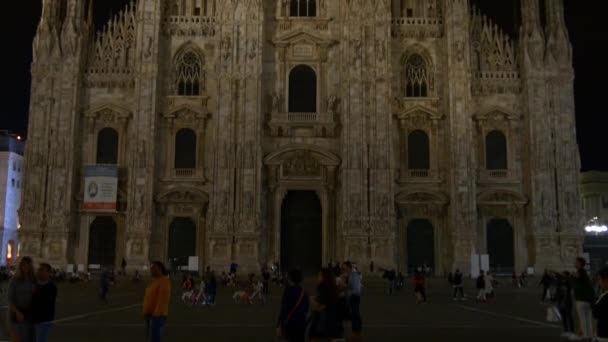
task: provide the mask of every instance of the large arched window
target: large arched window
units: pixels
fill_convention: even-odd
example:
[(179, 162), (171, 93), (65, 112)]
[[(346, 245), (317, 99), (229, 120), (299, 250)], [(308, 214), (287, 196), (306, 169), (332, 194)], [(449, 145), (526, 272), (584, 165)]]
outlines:
[(429, 91), (430, 77), (426, 62), (419, 54), (413, 54), (406, 60), (405, 67), (405, 77), (406, 97), (427, 97)]
[(118, 132), (114, 129), (108, 127), (103, 129), (98, 133), (97, 144), (97, 149), (96, 164), (118, 164), (119, 136)]
[(304, 112), (313, 113), (317, 111), (317, 77), (315, 71), (310, 67), (306, 65), (298, 65), (292, 69), (289, 75), (289, 112)]
[(489, 132), (486, 136), (485, 142), (486, 154), (486, 168), (489, 170), (505, 170), (508, 168), (507, 147), (507, 141), (505, 135), (501, 131), (496, 130)]
[(200, 95), (201, 90), (203, 88), (203, 73), (202, 68), (203, 64), (198, 54), (191, 50), (187, 50), (180, 55), (176, 61), (175, 70), (175, 91), (178, 96), (196, 96)]
[(184, 128), (179, 130), (176, 135), (175, 144), (175, 169), (194, 169), (196, 166), (196, 141), (197, 139), (196, 134), (193, 130)]
[(316, 0), (290, 0), (290, 16), (295, 17), (315, 17), (317, 11), (316, 4)]
[(419, 130), (415, 130), (409, 134), (408, 139), (408, 168), (411, 170), (426, 170), (430, 169), (430, 149), (429, 138), (425, 131)]

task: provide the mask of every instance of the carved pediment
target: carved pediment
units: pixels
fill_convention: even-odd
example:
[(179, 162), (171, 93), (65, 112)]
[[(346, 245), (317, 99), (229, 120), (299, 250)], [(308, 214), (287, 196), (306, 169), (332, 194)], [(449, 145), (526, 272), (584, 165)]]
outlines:
[(491, 191), (484, 192), (478, 195), (477, 199), (478, 205), (496, 205), (513, 204), (519, 206), (525, 205), (528, 201), (526, 197), (519, 193), (513, 191), (507, 190), (495, 190)]
[(193, 123), (207, 120), (211, 115), (206, 111), (206, 107), (197, 107), (185, 104), (178, 106), (173, 108), (169, 111), (163, 114), (163, 116), (166, 120), (170, 120), (185, 123)]
[(132, 118), (132, 114), (131, 111), (125, 108), (111, 104), (109, 104), (85, 112), (84, 117), (92, 120), (105, 122), (110, 123), (118, 123), (122, 121), (128, 120)]
[(521, 115), (518, 115), (505, 109), (496, 107), (492, 107), (479, 112), (473, 115), (474, 120), (481, 122), (487, 121), (502, 122), (508, 121), (517, 120), (521, 119)]
[(314, 157), (310, 151), (301, 150), (295, 152), (283, 161), (281, 168), (283, 177), (318, 177), (322, 176), (322, 167), (318, 160)]
[(403, 111), (400, 111), (395, 115), (398, 120), (413, 123), (435, 122), (443, 119), (445, 116), (441, 114), (436, 111), (423, 106), (416, 106)]
[(264, 165), (271, 165), (280, 166), (285, 164), (289, 160), (301, 154), (299, 153), (308, 153), (313, 158), (318, 161), (319, 164), (323, 166), (328, 166), (335, 167), (339, 166), (341, 162), (339, 157), (328, 151), (317, 147), (313, 145), (299, 144), (289, 145), (267, 155), (264, 159)]
[(317, 46), (321, 46), (326, 47), (337, 43), (337, 41), (312, 33), (303, 29), (298, 29), (281, 35), (271, 41), (274, 45), (278, 47), (282, 47), (299, 44), (311, 44)]
[(444, 193), (438, 192), (412, 191), (414, 192), (402, 192), (396, 195), (396, 199), (397, 203), (405, 205), (410, 205), (415, 204), (419, 205), (434, 204), (443, 206), (448, 204), (448, 198)]
[(188, 188), (183, 188), (173, 188), (166, 190), (158, 195), (156, 199), (158, 203), (171, 204), (186, 203), (207, 204), (209, 201), (209, 196), (204, 192), (196, 189)]

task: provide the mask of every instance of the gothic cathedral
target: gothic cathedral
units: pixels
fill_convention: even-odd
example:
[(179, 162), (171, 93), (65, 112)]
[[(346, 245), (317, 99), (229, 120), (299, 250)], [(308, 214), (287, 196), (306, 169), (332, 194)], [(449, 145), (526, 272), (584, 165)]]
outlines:
[[(426, 264), (439, 276), (456, 268), (470, 272), (472, 256), (489, 254), (489, 268), (498, 272), (567, 267), (582, 251), (582, 227), (578, 185), (579, 159), (575, 131), (572, 54), (561, 1), (521, 0), (520, 37), (512, 38), (466, 0), (137, 0), (112, 17), (102, 31), (94, 32), (92, 0), (43, 0), (43, 13), (34, 44), (33, 77), (24, 197), (20, 213), (20, 254), (44, 259), (56, 265), (119, 265), (124, 257), (129, 268), (142, 267), (154, 259), (180, 266), (224, 268), (233, 261), (251, 272), (270, 262), (312, 271), (333, 260), (349, 260), (407, 271)], [(117, 170), (116, 210), (101, 212), (83, 208), (85, 165), (114, 165)]]

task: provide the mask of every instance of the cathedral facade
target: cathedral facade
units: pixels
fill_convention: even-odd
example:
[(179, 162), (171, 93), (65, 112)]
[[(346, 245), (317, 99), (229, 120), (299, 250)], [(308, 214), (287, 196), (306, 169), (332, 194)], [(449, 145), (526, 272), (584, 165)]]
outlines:
[[(426, 264), (439, 275), (457, 268), (469, 272), (473, 255), (489, 254), (490, 268), (502, 272), (566, 267), (581, 253), (582, 229), (578, 184), (579, 160), (575, 131), (572, 54), (561, 1), (521, 0), (521, 27), (518, 39), (511, 38), (466, 0), (138, 0), (113, 17), (101, 32), (93, 32), (92, 5), (80, 0), (43, 0), (43, 13), (35, 41), (29, 134), (25, 155), (25, 189), (20, 215), (21, 255), (32, 255), (58, 265), (119, 265), (124, 257), (131, 269), (158, 259), (179, 267), (192, 262), (218, 269), (234, 262), (251, 271), (274, 260), (286, 267), (318, 268), (332, 260), (353, 260), (360, 264), (408, 270)], [(117, 207), (111, 212), (83, 210), (85, 165), (118, 166)]]

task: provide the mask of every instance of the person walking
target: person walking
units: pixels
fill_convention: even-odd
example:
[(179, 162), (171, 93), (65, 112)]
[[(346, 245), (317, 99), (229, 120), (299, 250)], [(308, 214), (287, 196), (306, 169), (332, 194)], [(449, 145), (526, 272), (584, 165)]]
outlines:
[(164, 265), (159, 261), (154, 261), (150, 268), (150, 273), (153, 279), (147, 287), (145, 291), (143, 306), (143, 314), (145, 318), (147, 330), (147, 337), (149, 342), (160, 342), (163, 334), (167, 319), (171, 294), (171, 283), (168, 277), (168, 273)]
[(490, 272), (488, 272), (490, 271), (486, 272), (484, 283), (485, 287), (485, 295), (486, 301), (492, 301), (495, 299), (494, 284), (494, 278)]
[(385, 270), (383, 276), (387, 281), (388, 283), (388, 295), (393, 295), (395, 286), (396, 275), (394, 270)]
[(592, 304), (595, 300), (595, 292), (590, 278), (585, 269), (586, 261), (584, 258), (577, 258), (575, 263), (576, 273), (572, 281), (572, 286), (574, 294), (575, 304), (577, 314), (579, 321), (583, 339), (590, 340), (593, 336)]
[(547, 298), (548, 293), (550, 297), (550, 292), (549, 292), (552, 280), (548, 270), (545, 269), (544, 273), (538, 285), (543, 287), (543, 289), (541, 299), (541, 303), (542, 303), (548, 300), (552, 300), (550, 299), (552, 298)]
[(215, 305), (215, 303), (217, 292), (217, 279), (216, 279), (214, 271), (211, 271), (210, 277), (208, 283), (207, 289), (208, 293), (207, 299), (209, 305)]
[(598, 341), (604, 342), (608, 341), (608, 275), (608, 267), (604, 266), (598, 273), (599, 281), (598, 281), (601, 288), (601, 294), (595, 303), (593, 307), (593, 315), (597, 322), (597, 337)]
[(312, 315), (310, 331), (310, 338), (312, 342), (323, 341), (333, 341), (344, 338), (344, 330), (343, 323), (339, 316), (338, 303), (339, 295), (334, 272), (327, 268), (323, 268), (319, 275), (319, 282), (317, 287), (316, 296), (312, 298)]
[(32, 259), (25, 255), (19, 262), (15, 275), (10, 279), (8, 287), (8, 321), (9, 333), (12, 342), (30, 342), (34, 341), (34, 328), (32, 318), (32, 300), (35, 284), (33, 265)]
[(121, 264), (122, 275), (125, 276), (126, 276), (126, 271), (127, 263), (125, 258), (123, 258)]
[(427, 300), (425, 290), (425, 280), (423, 272), (423, 270), (419, 269), (418, 269), (414, 276), (414, 283), (415, 287), (414, 290), (416, 295), (417, 301), (417, 303), (424, 302), (424, 304)]
[(263, 292), (264, 296), (268, 296), (269, 294), (269, 288), (271, 275), (267, 267), (265, 267), (262, 272), (263, 284)]
[(32, 303), (32, 314), (35, 331), (35, 342), (47, 342), (52, 328), (55, 317), (56, 298), (58, 290), (54, 282), (50, 279), (51, 271), (51, 266), (47, 263), (42, 263), (39, 266), (36, 276), (37, 283), (33, 294)]
[(352, 329), (353, 339), (357, 340), (361, 339), (362, 323), (360, 310), (361, 298), (361, 273), (358, 271), (353, 269), (353, 265), (349, 260), (343, 264), (343, 271), (347, 278), (346, 285), (346, 298), (350, 311), (350, 316), (352, 324)]
[(555, 304), (561, 316), (564, 331), (561, 337), (566, 338), (576, 338), (573, 314), (572, 315), (573, 307), (572, 288), (570, 284), (570, 276), (569, 272), (564, 272), (558, 276), (558, 283), (554, 299)]
[(464, 302), (465, 298), (463, 288), (463, 276), (459, 269), (457, 269), (454, 274), (452, 279), (453, 287), (453, 300), (456, 300), (455, 301), (459, 299)]
[(110, 286), (112, 282), (111, 275), (108, 269), (104, 267), (100, 276), (100, 298), (103, 302), (108, 303), (107, 294), (108, 296)]
[(477, 278), (476, 283), (476, 287), (478, 291), (477, 298), (476, 296), (477, 301), (481, 301), (485, 303), (486, 301), (486, 284), (485, 286), (486, 281), (485, 277), (484, 272), (485, 271), (481, 270), (479, 275)]
[(370, 274), (373, 274), (374, 272), (374, 263), (372, 259), (370, 262), (370, 268), (369, 266), (370, 270)]
[(298, 270), (292, 270), (288, 272), (288, 283), (283, 294), (278, 320), (277, 329), (277, 337), (281, 338), (289, 342), (304, 342), (307, 325), (307, 315), (309, 311), (310, 305), (309, 297), (305, 290), (301, 287), (302, 279), (302, 273)]

